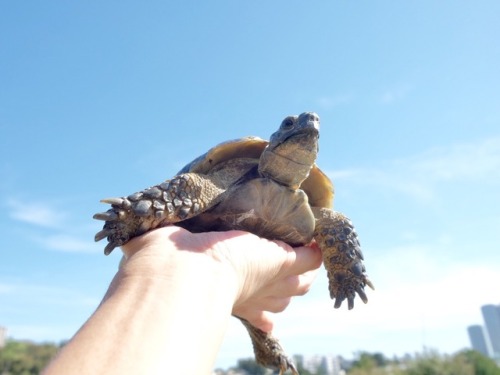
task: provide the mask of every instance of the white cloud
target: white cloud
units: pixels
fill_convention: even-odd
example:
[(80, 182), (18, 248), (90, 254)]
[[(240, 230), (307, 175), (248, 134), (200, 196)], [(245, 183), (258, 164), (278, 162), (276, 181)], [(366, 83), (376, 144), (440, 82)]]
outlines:
[(385, 90), (380, 96), (380, 102), (384, 104), (391, 104), (402, 99), (407, 96), (410, 91), (414, 90), (412, 86), (408, 84), (401, 84)]
[(14, 289), (11, 285), (7, 284), (4, 284), (0, 283), (0, 295), (5, 294), (9, 294), (13, 292), (14, 290)]
[(9, 210), (8, 215), (14, 220), (37, 227), (37, 233), (32, 233), (35, 231), (28, 231), (25, 233), (26, 237), (40, 244), (45, 248), (51, 250), (69, 252), (94, 252), (101, 251), (102, 246), (95, 244), (92, 239), (93, 235), (88, 230), (94, 230), (95, 226), (82, 226), (70, 220), (69, 215), (65, 212), (57, 208), (57, 205), (45, 202), (14, 199), (10, 198), (5, 202)]
[[(368, 293), (369, 302), (366, 306), (358, 302), (355, 308), (349, 312), (344, 308), (333, 311), (331, 301), (327, 300), (326, 290), (324, 296), (290, 309), (288, 316), (280, 319), (283, 326), (279, 329), (289, 336), (312, 335), (347, 335), (368, 334), (379, 340), (387, 334), (404, 336), (412, 332), (420, 330), (424, 327), (429, 330), (452, 328), (456, 331), (465, 332), (467, 325), (480, 323), (480, 306), (487, 303), (497, 303), (497, 295), (487, 285), (500, 285), (500, 276), (494, 266), (472, 266), (463, 265), (444, 271), (439, 278), (426, 280), (423, 278), (417, 282), (402, 278), (404, 271), (395, 272), (387, 271), (392, 279), (392, 283), (378, 283), (377, 290)], [(301, 324), (296, 322), (308, 322)]]
[(30, 305), (50, 305), (50, 308), (62, 305), (67, 306), (72, 306), (90, 308), (94, 308), (100, 303), (100, 298), (86, 295), (79, 292), (73, 289), (62, 286), (45, 285), (41, 284), (35, 284), (28, 282), (10, 282), (2, 283), (0, 280), (0, 294), (8, 295), (17, 301), (25, 302)]
[(325, 110), (329, 110), (342, 105), (349, 104), (353, 99), (353, 95), (351, 94), (340, 94), (338, 95), (328, 96), (324, 96), (317, 99), (317, 102), (318, 106)]
[(9, 337), (39, 341), (58, 341), (70, 338), (86, 320), (99, 304), (102, 297), (101, 293), (90, 294), (89, 290), (83, 291), (77, 290), (71, 283), (66, 286), (41, 284), (37, 284), (27, 280), (21, 281), (0, 280), (0, 289), (7, 290), (5, 294), (0, 293), (0, 314), (2, 318), (0, 325), (5, 326)]
[[(374, 348), (387, 354), (421, 351), (422, 340), (447, 352), (456, 351), (467, 345), (466, 326), (473, 324), (481, 324), (480, 306), (487, 303), (498, 303), (496, 292), (487, 286), (500, 285), (500, 275), (497, 271), (499, 265), (485, 266), (472, 266), (462, 265), (449, 269), (443, 268), (442, 276), (425, 280), (424, 276), (418, 282), (404, 278), (405, 272), (403, 268), (395, 272), (390, 270), (391, 265), (387, 264), (387, 279), (392, 279), (390, 283), (377, 282), (377, 290), (368, 292), (369, 302), (365, 305), (358, 301), (354, 309), (349, 311), (344, 307), (338, 310), (334, 310), (325, 290), (322, 296), (303, 303), (297, 302), (277, 320), (277, 336), (297, 347), (296, 339), (305, 342), (324, 339), (334, 342), (336, 346), (328, 349), (345, 355), (356, 350)], [(449, 341), (443, 340), (442, 332), (450, 331)], [(404, 347), (400, 346), (410, 337), (414, 338)]]
[(75, 236), (67, 234), (54, 234), (36, 238), (38, 242), (48, 249), (53, 250), (67, 252), (97, 252), (102, 251), (102, 246), (98, 245), (91, 241), (91, 237), (87, 240), (83, 240)]
[(408, 161), (415, 171), (420, 176), (426, 176), (431, 179), (437, 181), (462, 180), (470, 180), (474, 181), (477, 179), (486, 180), (500, 184), (500, 137), (495, 137), (474, 142), (455, 144), (447, 148), (436, 148), (420, 156)]
[(40, 202), (31, 202), (14, 199), (8, 199), (7, 205), (10, 209), (9, 216), (13, 219), (34, 225), (49, 228), (54, 228), (59, 226), (63, 223), (67, 216), (65, 213), (46, 203)]
[(91, 296), (76, 290), (62, 286), (58, 286), (38, 284), (34, 284), (30, 282), (10, 282), (2, 283), (0, 280), (0, 295), (3, 294), (5, 298), (11, 302), (16, 301), (10, 305), (12, 309), (26, 308), (26, 306), (45, 306), (45, 308), (60, 308), (61, 306), (90, 309), (94, 308), (100, 303), (100, 297)]
[(436, 148), (412, 157), (390, 161), (380, 166), (367, 169), (362, 168), (336, 171), (327, 174), (335, 181), (342, 180), (364, 185), (378, 186), (386, 191), (397, 191), (420, 201), (432, 201), (435, 197), (436, 188), (439, 184), (450, 183), (480, 183), (486, 185), (500, 185), (500, 136), (468, 143), (453, 144), (447, 147)]

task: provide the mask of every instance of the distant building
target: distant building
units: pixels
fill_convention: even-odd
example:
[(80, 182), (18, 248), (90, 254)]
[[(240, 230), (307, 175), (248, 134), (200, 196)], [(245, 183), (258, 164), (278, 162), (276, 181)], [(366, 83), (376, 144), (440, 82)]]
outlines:
[(492, 357), (489, 349), (488, 342), (485, 337), (483, 327), (480, 325), (472, 325), (467, 328), (468, 333), (471, 345), (473, 349), (488, 357)]
[(0, 348), (3, 348), (5, 345), (5, 340), (6, 328), (1, 326), (0, 327)]
[(302, 363), (304, 368), (310, 372), (314, 372), (321, 371), (321, 373), (328, 375), (345, 375), (345, 371), (342, 369), (341, 362), (341, 358), (337, 356), (324, 356), (319, 355), (315, 356), (311, 356), (306, 358), (302, 357)]
[(495, 305), (485, 305), (481, 307), (482, 313), (488, 335), (489, 340), (493, 354), (493, 358), (500, 358), (500, 307)]

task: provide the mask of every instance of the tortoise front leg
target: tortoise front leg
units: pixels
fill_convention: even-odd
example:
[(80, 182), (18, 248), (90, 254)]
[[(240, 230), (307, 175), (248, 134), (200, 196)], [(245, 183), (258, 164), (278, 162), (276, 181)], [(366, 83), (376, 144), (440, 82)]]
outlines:
[(335, 300), (334, 308), (339, 308), (344, 300), (347, 299), (348, 309), (354, 308), (354, 299), (357, 293), (364, 303), (368, 301), (364, 288), (367, 284), (370, 288), (374, 289), (373, 285), (367, 277), (359, 241), (355, 230), (350, 220), (342, 214), (326, 208), (312, 208), (316, 218), (316, 223), (314, 237), (322, 252), (324, 265), (327, 271), (329, 282), (329, 289), (331, 298)]
[(299, 375), (299, 374), (292, 360), (287, 356), (276, 338), (269, 333), (267, 333), (253, 326), (246, 320), (236, 316), (243, 324), (247, 330), (251, 338), (257, 363), (265, 367), (275, 370), (279, 370), (279, 375), (283, 375), (286, 371), (291, 370), (293, 375)]
[(106, 212), (95, 214), (94, 219), (105, 221), (103, 229), (95, 235), (95, 241), (99, 241), (107, 237), (108, 243), (104, 250), (107, 256), (115, 247), (123, 245), (133, 238), (153, 229), (175, 223), (197, 215), (218, 203), (225, 188), (214, 176), (209, 176), (192, 173), (186, 173), (177, 176), (160, 184), (125, 197), (104, 199), (100, 202), (111, 204), (111, 208)]

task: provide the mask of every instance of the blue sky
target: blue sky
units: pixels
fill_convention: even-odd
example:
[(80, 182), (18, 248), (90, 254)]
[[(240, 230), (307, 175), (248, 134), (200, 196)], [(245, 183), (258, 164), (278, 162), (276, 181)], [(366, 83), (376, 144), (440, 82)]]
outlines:
[[(336, 188), (335, 208), (350, 216), (359, 232), (369, 274), (377, 288), (367, 305), (357, 304), (353, 311), (333, 310), (322, 271), (309, 295), (294, 300), (288, 310), (277, 317), (277, 333), (289, 353), (340, 354), (349, 357), (358, 350), (379, 351), (389, 356), (419, 351), (425, 346), (450, 353), (469, 345), (465, 326), (482, 322), (479, 305), (500, 302), (500, 89), (499, 1), (429, 1), (292, 1), (250, 2), (213, 1), (209, 3), (106, 1), (69, 2), (5, 1), (0, 4), (0, 321), (13, 339), (58, 340), (69, 338), (97, 305), (118, 265), (119, 252), (104, 258), (101, 244), (93, 244), (93, 235), (102, 226), (91, 217), (103, 209), (100, 198), (126, 195), (169, 178), (186, 163), (220, 141), (248, 135), (268, 137), (286, 115), (315, 110), (322, 120), (319, 165), (334, 181)], [(251, 356), (251, 344), (235, 321), (228, 333), (217, 364), (226, 368), (239, 358)]]

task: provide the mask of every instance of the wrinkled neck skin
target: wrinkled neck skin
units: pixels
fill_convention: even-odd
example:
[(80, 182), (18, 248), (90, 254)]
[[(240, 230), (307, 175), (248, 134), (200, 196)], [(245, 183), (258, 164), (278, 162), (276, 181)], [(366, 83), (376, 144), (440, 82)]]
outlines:
[(292, 138), (283, 143), (273, 147), (270, 145), (264, 150), (259, 163), (259, 171), (262, 176), (270, 178), (280, 183), (293, 189), (297, 189), (300, 185), (309, 175), (310, 171), (316, 160), (318, 151), (318, 135), (304, 134)]

